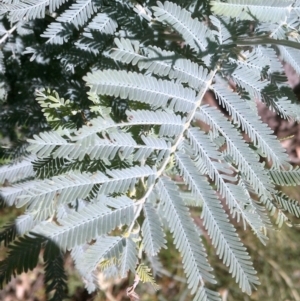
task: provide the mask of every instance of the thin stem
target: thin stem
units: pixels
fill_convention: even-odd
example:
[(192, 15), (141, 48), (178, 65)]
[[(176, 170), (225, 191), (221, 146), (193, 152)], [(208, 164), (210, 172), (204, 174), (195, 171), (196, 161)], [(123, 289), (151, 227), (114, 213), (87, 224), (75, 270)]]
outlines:
[[(211, 72), (209, 79), (207, 80), (197, 96), (197, 99), (194, 106), (193, 110), (189, 113), (185, 123), (182, 128), (181, 133), (177, 137), (167, 156), (165, 158), (162, 164), (156, 173), (156, 180), (161, 177), (165, 170), (167, 165), (169, 162), (172, 155), (177, 149), (183, 138), (186, 130), (189, 128), (191, 123), (194, 118), (195, 114), (201, 103), (204, 95), (210, 86), (215, 75), (218, 69)], [(133, 220), (128, 230), (130, 234), (134, 226), (136, 220), (140, 214), (144, 204), (149, 196), (152, 192), (155, 186), (155, 180), (149, 187), (145, 195), (135, 203), (136, 207), (135, 215)]]
[(268, 36), (259, 36), (261, 37), (246, 38), (242, 38), (238, 39), (233, 43), (239, 46), (254, 45), (270, 44), (274, 45), (285, 46), (297, 49), (300, 49), (300, 43), (294, 41), (286, 40), (279, 40), (271, 38)]
[(7, 31), (5, 35), (0, 39), (0, 45), (5, 42), (8, 37), (16, 30), (17, 26), (18, 25), (14, 25), (11, 29)]

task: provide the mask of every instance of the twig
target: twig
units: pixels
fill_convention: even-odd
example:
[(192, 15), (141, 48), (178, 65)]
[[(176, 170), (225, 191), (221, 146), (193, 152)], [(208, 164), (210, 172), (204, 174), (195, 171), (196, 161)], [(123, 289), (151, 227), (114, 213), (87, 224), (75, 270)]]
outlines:
[[(170, 149), (169, 153), (168, 153), (160, 167), (156, 173), (156, 180), (163, 174), (170, 160), (172, 154), (176, 151), (184, 136), (184, 134), (189, 127), (194, 117), (196, 111), (200, 105), (203, 97), (206, 92), (210, 86), (214, 77), (218, 70), (217, 68), (211, 72), (208, 79), (205, 84), (200, 91), (197, 96), (193, 110), (189, 113), (184, 124), (180, 134), (178, 135)], [(156, 183), (154, 181), (148, 188), (144, 196), (135, 203), (135, 207), (136, 206), (134, 219), (129, 227), (128, 232), (130, 234), (134, 226), (135, 222), (139, 216), (144, 204), (154, 188)]]
[(7, 31), (5, 35), (0, 39), (0, 45), (5, 42), (5, 41), (9, 36), (11, 34), (16, 30), (17, 26), (18, 25), (14, 25), (11, 29)]
[(247, 46), (247, 45), (251, 46), (256, 45), (269, 44), (283, 46), (287, 46), (296, 49), (300, 49), (300, 44), (297, 42), (289, 40), (279, 40), (272, 38), (271, 38), (267, 35), (263, 35), (265, 36), (252, 37), (246, 38), (242, 38), (238, 39), (231, 44), (235, 44), (239, 46)]

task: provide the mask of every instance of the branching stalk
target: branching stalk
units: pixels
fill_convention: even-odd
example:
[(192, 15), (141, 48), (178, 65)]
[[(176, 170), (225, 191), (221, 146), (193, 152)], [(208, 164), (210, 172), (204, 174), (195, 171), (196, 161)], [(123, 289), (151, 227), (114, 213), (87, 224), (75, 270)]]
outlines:
[(11, 29), (7, 31), (5, 35), (0, 39), (0, 45), (4, 43), (9, 36), (16, 30), (17, 26), (18, 25), (14, 25)]
[[(218, 70), (217, 68), (211, 72), (209, 78), (204, 86), (200, 91), (197, 97), (198, 100), (195, 103), (194, 108), (189, 114), (180, 134), (176, 137), (174, 145), (170, 148), (170, 151), (164, 160), (161, 166), (156, 174), (156, 180), (159, 179), (165, 170), (167, 165), (169, 162), (172, 155), (177, 149), (183, 138), (185, 131), (189, 128), (191, 123), (194, 118), (196, 111), (201, 104), (202, 100), (204, 96), (210, 86), (215, 75)], [(131, 232), (138, 217), (139, 217), (144, 204), (151, 193), (155, 185), (155, 180), (149, 187), (145, 195), (140, 199), (136, 203), (136, 209), (134, 218), (128, 230), (128, 233), (132, 233)]]

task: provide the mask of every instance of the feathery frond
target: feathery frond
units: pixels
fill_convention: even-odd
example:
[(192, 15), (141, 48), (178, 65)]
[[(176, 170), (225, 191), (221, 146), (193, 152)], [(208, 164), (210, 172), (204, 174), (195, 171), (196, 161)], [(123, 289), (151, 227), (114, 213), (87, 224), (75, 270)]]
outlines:
[(300, 172), (299, 168), (296, 167), (295, 169), (290, 168), (290, 170), (279, 171), (275, 170), (270, 170), (269, 172), (270, 176), (275, 184), (277, 185), (286, 186), (295, 186), (300, 184)]
[(227, 2), (215, 1), (211, 1), (212, 8), (213, 12), (218, 15), (222, 15), (230, 17), (237, 17), (242, 20), (254, 20), (256, 19), (263, 22), (276, 22), (279, 20), (284, 20), (289, 15), (293, 1), (289, 1), (273, 0), (267, 3), (263, 2), (259, 2), (255, 0), (228, 0)]
[(256, 272), (253, 267), (246, 249), (240, 241), (232, 224), (228, 224), (228, 218), (220, 202), (207, 182), (198, 174), (197, 170), (190, 159), (186, 155), (178, 153), (176, 157), (177, 166), (185, 180), (195, 197), (199, 197), (204, 200), (202, 215), (204, 225), (208, 231), (208, 233), (212, 240), (212, 244), (215, 246), (217, 254), (223, 261), (225, 265), (229, 267), (229, 271), (239, 284), (240, 288), (245, 292), (251, 295), (253, 284), (260, 284), (257, 277), (255, 276)]
[(137, 247), (134, 241), (129, 237), (130, 238), (126, 238), (125, 245), (122, 254), (120, 258), (119, 271), (120, 269), (120, 277), (122, 278), (126, 277), (129, 270), (134, 273), (135, 273), (135, 268), (138, 260)]
[(138, 267), (136, 272), (140, 279), (143, 283), (150, 283), (154, 288), (156, 291), (159, 287), (156, 284), (154, 279), (153, 278), (149, 268), (146, 266), (142, 264), (141, 263)]
[[(175, 111), (188, 112), (193, 107), (195, 95), (194, 91), (166, 80), (158, 80), (153, 77), (147, 76), (140, 74), (122, 71), (110, 70), (106, 70), (104, 71), (99, 71), (92, 73), (88, 73), (84, 79), (91, 88), (91, 91), (100, 94), (123, 98), (124, 99), (128, 98), (132, 100), (150, 104), (154, 108), (174, 108)], [(172, 107), (168, 106), (168, 100), (172, 98)]]
[(76, 0), (76, 2), (74, 3), (56, 19), (58, 21), (62, 23), (72, 23), (78, 29), (80, 25), (81, 26), (85, 24), (97, 10), (97, 9), (94, 4), (94, 1), (90, 0)]
[(61, 300), (66, 297), (67, 287), (67, 282), (66, 284), (67, 277), (64, 270), (64, 265), (63, 256), (61, 251), (58, 246), (57, 246), (52, 242), (48, 240), (46, 243), (44, 254), (45, 268), (45, 279), (44, 281), (46, 285), (46, 292), (48, 295), (54, 290), (53, 296), (48, 301), (57, 301)]
[[(278, 140), (274, 136), (272, 130), (268, 126), (261, 122), (260, 118), (253, 112), (246, 102), (241, 100), (239, 96), (220, 84), (218, 86), (217, 84), (213, 86), (213, 90), (223, 107), (225, 107), (232, 118), (234, 123), (238, 125), (249, 137), (252, 141), (255, 147), (258, 147), (265, 156), (273, 163), (275, 168), (289, 166), (288, 161), (288, 157)], [(241, 110), (242, 106), (244, 108)]]
[(2, 166), (0, 168), (0, 183), (2, 184), (6, 181), (10, 182), (8, 183), (13, 183), (18, 181), (21, 180), (32, 177), (35, 175), (33, 169), (32, 161), (34, 160), (34, 157), (27, 157), (29, 158), (25, 158), (21, 161), (12, 163), (13, 164)]
[(9, 245), (9, 256), (0, 262), (0, 288), (3, 289), (3, 283), (9, 282), (12, 276), (31, 270), (36, 267), (38, 261), (38, 257), (42, 246), (46, 239), (41, 236), (36, 235), (34, 236), (25, 236), (20, 238), (12, 244)]
[(125, 239), (121, 237), (109, 236), (104, 235), (97, 238), (95, 243), (88, 247), (81, 257), (81, 261), (77, 264), (81, 272), (87, 272), (94, 271), (99, 263), (100, 264), (101, 260), (110, 259), (115, 258), (116, 259), (120, 257), (123, 251), (123, 249), (126, 243)]
[(213, 36), (210, 31), (206, 26), (196, 19), (191, 18), (191, 13), (186, 10), (181, 8), (172, 2), (166, 1), (162, 4), (162, 3), (158, 1), (156, 6), (153, 7), (154, 15), (158, 21), (167, 23), (168, 24), (181, 34), (186, 43), (190, 46), (197, 51), (205, 51), (208, 44), (207, 39), (211, 39), (214, 40)]
[(286, 195), (282, 193), (281, 193), (274, 196), (276, 201), (278, 202), (282, 209), (287, 211), (292, 214), (298, 218), (300, 217), (300, 203), (296, 200), (294, 200), (290, 198)]
[[(123, 38), (121, 39), (115, 39), (115, 43), (118, 48), (112, 49), (109, 54), (109, 57), (127, 64), (137, 65), (141, 71), (145, 69), (150, 73), (153, 73), (162, 76), (169, 76), (170, 79), (176, 79), (177, 82), (183, 82), (198, 90), (207, 77), (207, 70), (195, 63), (189, 60), (180, 57), (176, 57), (175, 53), (170, 51), (166, 51), (154, 46), (150, 46), (140, 49), (140, 45), (136, 41), (132, 41)], [(139, 53), (143, 50), (147, 54), (145, 55)]]
[[(183, 267), (194, 301), (220, 301), (220, 296), (206, 287), (206, 283), (216, 283), (201, 240), (202, 234), (189, 213), (201, 212), (201, 221), (218, 255), (243, 291), (250, 294), (259, 282), (251, 260), (235, 229), (234, 223), (241, 222), (240, 232), (249, 228), (264, 245), (268, 240), (266, 230), (284, 223), (291, 225), (290, 215), (300, 218), (300, 207), (297, 201), (279, 192), (278, 186), (300, 185), (299, 169), (292, 166), (286, 153), (272, 131), (259, 117), (257, 102), (261, 101), (283, 118), (300, 121), (300, 108), (284, 73), (282, 61), (290, 63), (300, 75), (299, 0), (271, 0), (266, 2), (254, 0), (202, 1), (150, 1), (54, 0), (5, 0), (0, 3), (0, 77), (0, 135), (1, 139), (0, 162), (1, 206), (24, 207), (24, 212), (12, 223), (7, 223), (0, 231), (0, 239), (8, 248), (8, 255), (0, 264), (0, 286), (16, 274), (31, 269), (36, 265), (40, 250), (44, 248), (46, 292), (52, 300), (61, 300), (65, 294), (66, 278), (63, 268), (63, 253), (69, 250), (88, 292), (98, 289), (97, 272), (102, 272), (105, 279), (127, 276), (129, 271), (136, 276), (134, 283), (128, 290), (130, 297), (140, 279), (157, 287), (147, 265), (165, 246), (165, 225), (171, 231), (174, 244), (182, 256)], [(212, 94), (226, 111), (226, 116), (214, 105), (203, 104)]]
[(49, 4), (49, 0), (43, 0), (36, 2), (38, 1), (32, 0), (28, 0), (24, 1), (16, 1), (10, 5), (4, 3), (0, 4), (0, 13), (4, 13), (6, 12), (10, 13), (8, 15), (11, 22), (14, 23), (20, 20), (24, 19), (31, 20), (29, 19), (43, 18), (45, 17), (45, 13), (47, 5)]
[(227, 152), (233, 159), (237, 165), (240, 170), (240, 172), (244, 174), (246, 178), (253, 186), (255, 192), (262, 196), (264, 201), (268, 203), (268, 207), (271, 208), (274, 206), (267, 200), (270, 198), (270, 193), (274, 192), (273, 186), (266, 172), (263, 168), (262, 164), (258, 162), (258, 157), (245, 143), (241, 136), (230, 124), (222, 115), (217, 109), (206, 106), (202, 106), (201, 110), (197, 116), (211, 126), (215, 131), (219, 131), (225, 138), (228, 146)]
[[(46, 222), (35, 227), (34, 226), (33, 232), (40, 235), (47, 237), (57, 244), (62, 250), (70, 249), (74, 247), (82, 244), (104, 234), (108, 233), (114, 229), (125, 224), (130, 225), (133, 219), (133, 215), (134, 203), (128, 198), (123, 196), (115, 199), (103, 199), (96, 203), (86, 207), (79, 212), (75, 212), (69, 215), (62, 221), (60, 226), (50, 222)], [(112, 210), (108, 207), (115, 208)]]
[(194, 224), (193, 224), (188, 210), (179, 196), (177, 186), (166, 178), (161, 178), (157, 185), (157, 193), (163, 201), (161, 205), (161, 209), (169, 225), (170, 230), (173, 235), (176, 248), (180, 251), (183, 258), (183, 267), (187, 276), (187, 280), (189, 287), (194, 294), (197, 291), (198, 285), (204, 285), (204, 280), (211, 283), (215, 283), (214, 277), (209, 273), (213, 270), (208, 263), (206, 257), (203, 245), (201, 244), (199, 236)]
[(155, 209), (151, 203), (145, 203), (143, 210), (145, 217), (142, 227), (143, 240), (142, 242), (145, 252), (151, 256), (155, 256), (163, 246), (164, 248), (166, 242), (164, 238), (164, 234), (162, 228), (163, 227), (159, 224), (160, 219)]

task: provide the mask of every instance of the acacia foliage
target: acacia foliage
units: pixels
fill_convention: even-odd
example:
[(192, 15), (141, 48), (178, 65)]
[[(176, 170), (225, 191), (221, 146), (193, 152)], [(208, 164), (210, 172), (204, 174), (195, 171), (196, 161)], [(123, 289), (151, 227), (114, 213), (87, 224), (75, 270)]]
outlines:
[[(243, 291), (249, 294), (259, 282), (250, 257), (229, 217), (250, 228), (263, 244), (267, 242), (266, 229), (289, 222), (288, 214), (299, 216), (299, 203), (278, 192), (277, 185), (299, 185), (299, 169), (291, 167), (287, 154), (268, 126), (260, 121), (255, 103), (259, 99), (283, 118), (299, 121), (300, 112), (292, 91), (288, 85), (278, 53), (299, 72), (299, 1), (191, 1), (153, 2), (79, 0), (75, 1), (54, 0), (40, 1), (3, 1), (0, 6), (4, 31), (12, 26), (2, 37), (1, 66), (3, 82), (1, 86), (3, 136), (9, 137), (9, 150), (1, 155), (10, 155), (14, 163), (0, 167), (0, 179), (4, 186), (1, 191), (3, 205), (26, 208), (13, 225), (6, 225), (0, 236), (10, 250), (6, 259), (0, 263), (1, 285), (16, 274), (34, 268), (41, 246), (54, 244), (56, 249), (45, 252), (47, 293), (54, 290), (53, 301), (63, 297), (65, 286), (65, 277), (62, 271), (61, 252), (69, 250), (89, 292), (97, 289), (96, 274), (99, 266), (106, 277), (126, 277), (129, 270), (136, 275), (135, 282), (128, 292), (131, 297), (136, 297), (134, 290), (139, 281), (155, 284), (147, 266), (165, 245), (165, 231), (169, 230), (181, 255), (189, 289), (195, 300), (220, 300), (219, 295), (205, 286), (215, 281), (199, 231), (191, 217), (191, 206), (199, 207), (204, 226), (218, 255)], [(210, 90), (228, 114), (204, 104), (203, 99)], [(25, 252), (21, 261), (15, 261), (20, 252)], [(11, 125), (20, 125), (17, 131)]]

